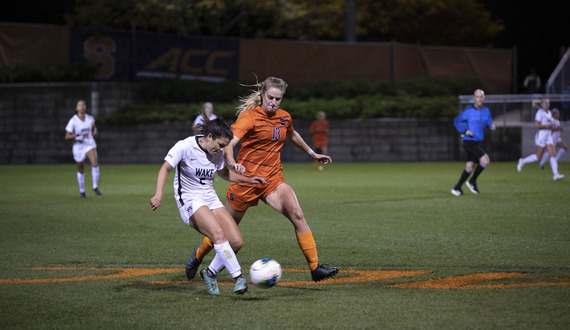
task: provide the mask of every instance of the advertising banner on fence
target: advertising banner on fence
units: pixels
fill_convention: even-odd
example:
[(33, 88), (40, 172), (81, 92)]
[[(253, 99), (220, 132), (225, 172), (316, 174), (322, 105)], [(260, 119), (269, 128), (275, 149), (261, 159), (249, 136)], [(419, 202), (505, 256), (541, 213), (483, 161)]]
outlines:
[(172, 78), (218, 82), (237, 79), (239, 59), (239, 39), (229, 39), (198, 37), (182, 37), (171, 35), (133, 31), (129, 32), (107, 32), (101, 35), (86, 34), (72, 28), (70, 38), (70, 63), (86, 61), (93, 63), (99, 67), (96, 79), (122, 81), (135, 80), (139, 78)]

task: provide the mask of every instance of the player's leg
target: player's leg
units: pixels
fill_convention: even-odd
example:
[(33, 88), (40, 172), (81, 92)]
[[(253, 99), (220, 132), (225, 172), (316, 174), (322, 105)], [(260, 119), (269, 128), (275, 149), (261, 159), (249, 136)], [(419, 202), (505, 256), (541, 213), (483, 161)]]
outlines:
[(545, 165), (546, 161), (548, 161), (550, 157), (549, 157), (548, 153), (544, 153), (541, 159), (540, 160), (539, 167), (540, 169), (544, 169), (544, 163)]
[[(214, 248), (214, 244), (212, 240), (207, 236), (205, 236), (201, 244), (197, 246), (194, 250), (185, 267), (185, 270), (187, 277), (189, 280), (194, 278), (201, 263), (205, 256)], [(227, 202), (225, 208), (232, 218), (235, 223), (238, 225), (245, 214), (247, 209), (243, 211), (237, 211), (232, 208)]]
[(542, 158), (543, 154), (544, 154), (545, 148), (537, 145), (537, 152), (526, 157), (519, 159), (519, 163), (516, 169), (520, 172), (525, 164), (535, 162)]
[(100, 176), (98, 164), (98, 156), (96, 148), (93, 148), (87, 152), (87, 156), (89, 160), (91, 165), (92, 175), (92, 186), (93, 190), (97, 195), (101, 195), (102, 194), (98, 187), (99, 176)]
[(294, 226), (297, 240), (300, 247), (310, 268), (312, 277), (314, 281), (319, 281), (333, 276), (337, 274), (339, 269), (336, 267), (325, 267), (318, 264), (318, 255), (315, 241), (293, 190), (288, 184), (282, 183), (274, 190), (270, 194), (265, 197), (264, 202), (277, 211), (287, 217)]
[[(225, 233), (216, 216), (208, 207), (202, 205), (190, 218), (190, 225), (201, 233), (211, 238), (214, 243), (214, 248), (216, 251), (216, 255), (214, 259), (222, 263), (234, 278), (241, 276), (241, 268), (234, 252), (229, 242)], [(219, 292), (215, 278), (216, 274), (215, 270), (210, 267), (201, 271), (201, 275), (207, 285), (208, 289), (211, 294), (219, 294)]]
[(479, 194), (479, 190), (477, 184), (477, 179), (482, 172), (482, 171), (486, 169), (490, 162), (490, 158), (487, 153), (484, 153), (480, 158), (477, 166), (473, 172), (473, 175), (472, 175), (470, 180), (466, 183), (471, 192), (476, 193), (474, 194)]
[(85, 191), (85, 187), (84, 168), (84, 162), (77, 162), (77, 178), (79, 189), (80, 195), (81, 196), (79, 197), (86, 198)]
[[(473, 170), (474, 165), (475, 165), (474, 161), (470, 160), (466, 162), (465, 168), (461, 174), (459, 180), (451, 191), (452, 195), (458, 196), (463, 195), (463, 192), (461, 188), (464, 183), (466, 182), (470, 175)], [(468, 158), (470, 158), (469, 154), (468, 153)]]
[(559, 175), (558, 168), (558, 160), (557, 162), (554, 146), (553, 144), (547, 144), (546, 147), (546, 152), (547, 150), (549, 157), (550, 155), (550, 163), (553, 175), (553, 180), (557, 180), (562, 178), (565, 176), (560, 174)]
[(557, 144), (557, 145), (559, 148), (557, 152), (556, 157), (557, 161), (559, 161), (563, 154), (567, 151), (567, 147), (564, 141), (560, 140)]
[[(212, 211), (216, 217), (220, 226), (222, 227), (232, 249), (236, 255), (243, 244), (243, 238), (237, 224), (226, 209), (223, 207)], [(226, 266), (224, 258), (228, 258), (226, 254), (220, 254), (216, 248), (216, 255), (208, 268), (212, 270), (216, 274), (220, 272), (225, 267), (230, 273), (236, 284), (234, 288), (234, 292), (239, 294), (247, 292), (247, 282), (242, 275), (241, 270), (238, 263), (237, 267), (229, 268)], [(235, 259), (236, 263), (237, 259)]]

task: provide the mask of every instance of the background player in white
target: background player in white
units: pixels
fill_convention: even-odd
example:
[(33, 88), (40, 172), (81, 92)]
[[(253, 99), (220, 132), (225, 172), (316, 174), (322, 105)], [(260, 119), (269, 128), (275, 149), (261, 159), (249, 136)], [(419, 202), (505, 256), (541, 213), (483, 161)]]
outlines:
[(66, 133), (64, 139), (69, 140), (74, 139), (73, 150), (73, 156), (77, 166), (77, 179), (79, 187), (80, 197), (86, 198), (85, 190), (84, 167), (85, 157), (89, 158), (92, 171), (92, 187), (95, 194), (100, 195), (102, 194), (98, 187), (99, 175), (98, 158), (94, 136), (99, 135), (95, 123), (95, 119), (90, 115), (86, 114), (86, 104), (85, 100), (78, 100), (76, 103), (76, 113), (69, 121), (65, 128)]
[(219, 290), (217, 285), (215, 269), (223, 269), (222, 265), (226, 268), (236, 282), (234, 289), (235, 294), (244, 294), (247, 290), (247, 282), (242, 274), (240, 266), (235, 254), (242, 246), (243, 240), (236, 223), (220, 201), (212, 185), (215, 172), (226, 181), (254, 184), (265, 184), (265, 180), (259, 176), (247, 177), (228, 170), (225, 165), (223, 148), (228, 145), (233, 136), (230, 126), (224, 122), (220, 117), (212, 121), (207, 120), (197, 127), (199, 135), (189, 137), (176, 143), (169, 151), (161, 168), (158, 173), (156, 191), (150, 202), (153, 211), (161, 205), (164, 187), (168, 173), (175, 167), (176, 171), (174, 182), (174, 194), (183, 222), (213, 240), (216, 254), (208, 268), (203, 269), (200, 273), (206, 284), (210, 294), (219, 294)]
[(554, 147), (551, 130), (554, 126), (553, 119), (551, 112), (549, 109), (550, 103), (548, 98), (543, 98), (541, 101), (541, 107), (537, 112), (535, 116), (535, 126), (538, 130), (535, 136), (535, 145), (537, 146), (537, 150), (536, 154), (532, 154), (524, 158), (520, 158), (517, 165), (517, 171), (521, 172), (524, 165), (530, 163), (535, 162), (541, 159), (546, 149), (550, 157), (550, 162), (553, 174), (553, 180), (563, 179), (564, 175), (558, 173), (558, 164)]
[(199, 125), (203, 124), (205, 118), (212, 120), (216, 119), (218, 117), (212, 112), (214, 111), (213, 104), (210, 102), (205, 102), (203, 105), (202, 111), (194, 120), (192, 128), (195, 129)]
[[(554, 108), (551, 112), (552, 114), (554, 127), (552, 129), (552, 137), (554, 146), (559, 148), (556, 154), (556, 160), (559, 161), (562, 155), (567, 151), (567, 147), (561, 136), (562, 128), (560, 121), (559, 122), (560, 113), (558, 109)], [(544, 168), (544, 165), (549, 158), (549, 154), (545, 153), (541, 159), (539, 167), (542, 169)]]

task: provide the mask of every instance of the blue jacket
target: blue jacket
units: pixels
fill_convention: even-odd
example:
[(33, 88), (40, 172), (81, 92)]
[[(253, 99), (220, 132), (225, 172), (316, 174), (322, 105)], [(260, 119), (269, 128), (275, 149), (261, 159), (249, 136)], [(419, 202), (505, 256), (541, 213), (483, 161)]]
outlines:
[(477, 141), (478, 142), (483, 141), (484, 135), (484, 127), (490, 128), (492, 124), (492, 120), (490, 112), (488, 108), (484, 107), (481, 109), (477, 109), (470, 105), (463, 110), (454, 120), (454, 124), (457, 130), (461, 133), (465, 133), (466, 130), (470, 130), (473, 134), (473, 136), (464, 135), (463, 138), (465, 140)]

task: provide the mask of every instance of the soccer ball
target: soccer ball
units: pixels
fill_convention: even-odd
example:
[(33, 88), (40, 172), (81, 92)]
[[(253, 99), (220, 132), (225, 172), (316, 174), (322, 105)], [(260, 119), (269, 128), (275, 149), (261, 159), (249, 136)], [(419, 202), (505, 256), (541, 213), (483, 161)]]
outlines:
[(264, 258), (256, 261), (251, 265), (250, 270), (250, 278), (253, 283), (259, 287), (264, 288), (270, 288), (276, 285), (280, 281), (282, 273), (280, 264), (276, 261), (272, 259), (268, 258)]

